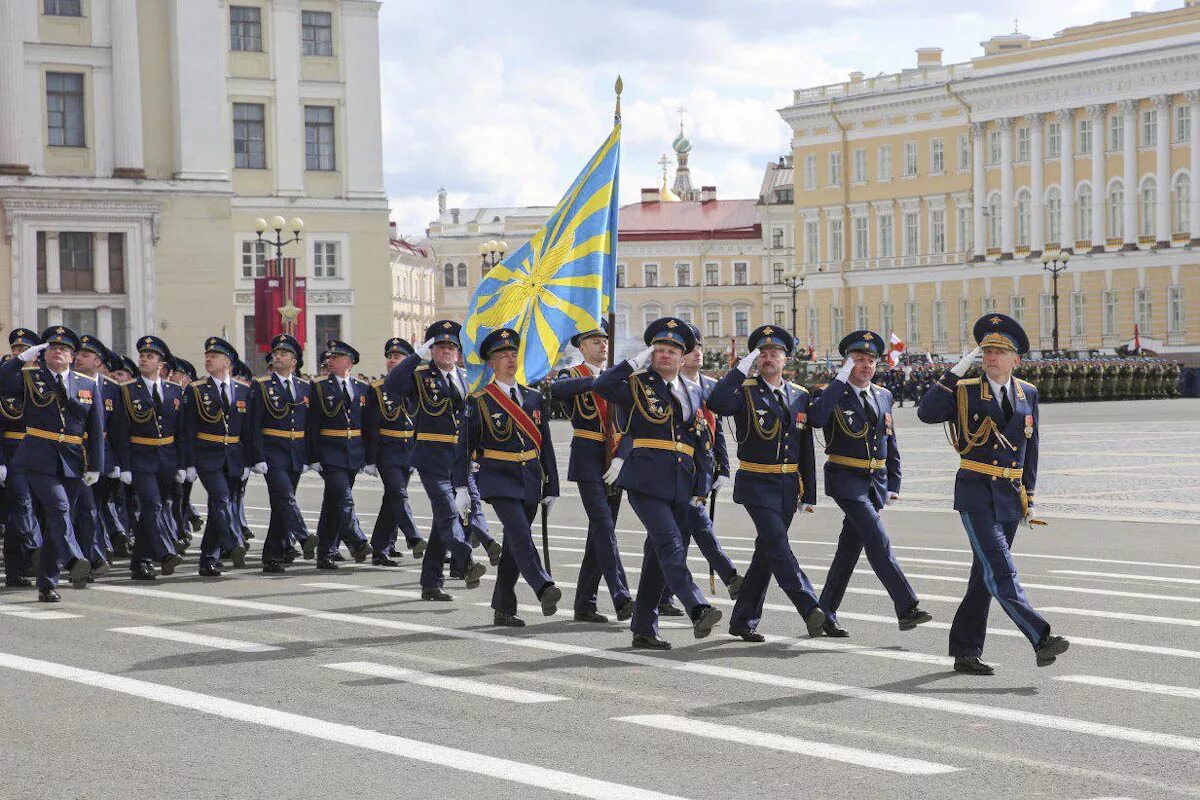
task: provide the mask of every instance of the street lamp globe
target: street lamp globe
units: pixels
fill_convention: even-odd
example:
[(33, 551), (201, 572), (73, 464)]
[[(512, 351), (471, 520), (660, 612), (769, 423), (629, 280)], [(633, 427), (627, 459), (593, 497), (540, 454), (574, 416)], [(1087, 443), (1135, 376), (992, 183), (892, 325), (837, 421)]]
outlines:
[(274, 231), (278, 232), (282, 231), (286, 224), (284, 217), (280, 216), (274, 216), (271, 221), (271, 227)]
[(293, 233), (297, 235), (303, 230), (304, 224), (302, 219), (296, 217), (291, 219), (288, 224)]
[(255, 231), (259, 234), (265, 233), (268, 228), (268, 224), (265, 219), (260, 217), (255, 220), (254, 225)]

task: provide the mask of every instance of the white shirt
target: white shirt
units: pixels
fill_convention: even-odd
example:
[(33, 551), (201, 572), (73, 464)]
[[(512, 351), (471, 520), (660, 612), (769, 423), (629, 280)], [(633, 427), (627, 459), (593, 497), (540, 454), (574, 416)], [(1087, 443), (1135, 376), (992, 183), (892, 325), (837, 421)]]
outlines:
[(352, 402), (355, 398), (353, 384), (351, 378), (348, 376), (344, 378), (335, 375), (335, 380), (337, 380), (340, 386)]
[(501, 389), (505, 396), (509, 397), (511, 399), (512, 395), (511, 393), (515, 388), (516, 392), (517, 404), (521, 406), (523, 396), (519, 388), (514, 384), (508, 384), (497, 379), (493, 382)]
[(1015, 410), (1015, 395), (1013, 391), (1013, 384), (1011, 376), (1007, 384), (1000, 384), (992, 380), (993, 379), (985, 374), (986, 378), (991, 388), (994, 400), (998, 407), (1002, 407), (1001, 403), (1002, 399), (1001, 390), (1002, 387), (1006, 389), (1009, 402)]
[(591, 362), (585, 362), (586, 366), (587, 366), (594, 376), (598, 376), (606, 369), (606, 365), (602, 364), (599, 365), (590, 363)]
[(443, 371), (443, 377), (448, 386), (453, 386), (459, 393), (461, 397), (465, 398), (467, 394), (463, 383), (460, 379), (456, 367), (450, 371)]
[(850, 384), (849, 388), (855, 395), (858, 400), (862, 403), (864, 399), (861, 393), (866, 392), (866, 402), (872, 407), (877, 419), (881, 414), (881, 410), (877, 393), (873, 385), (869, 384), (865, 387), (860, 387)]
[(285, 386), (290, 390), (293, 398), (297, 397), (298, 394), (297, 387), (294, 376), (290, 375), (285, 376), (279, 373), (274, 373), (275, 377)]
[(146, 387), (148, 393), (153, 397), (155, 387), (159, 387), (158, 390), (160, 399), (164, 396), (161, 388), (159, 385), (159, 380), (154, 380), (152, 381), (141, 375), (140, 379)]
[(231, 404), (234, 400), (234, 395), (232, 385), (232, 379), (228, 378), (223, 380), (211, 375), (209, 376), (217, 390), (218, 396), (220, 396), (221, 386), (224, 384), (226, 395)]
[(696, 413), (695, 399), (699, 397), (700, 391), (699, 385), (689, 381), (680, 374), (676, 379), (669, 384), (672, 393), (679, 403), (684, 416), (690, 417)]
[(791, 400), (787, 382), (781, 380), (778, 385), (773, 385), (764, 378), (764, 382), (772, 392), (778, 391), (783, 395), (785, 406), (784, 411), (787, 412), (790, 408), (790, 404)]

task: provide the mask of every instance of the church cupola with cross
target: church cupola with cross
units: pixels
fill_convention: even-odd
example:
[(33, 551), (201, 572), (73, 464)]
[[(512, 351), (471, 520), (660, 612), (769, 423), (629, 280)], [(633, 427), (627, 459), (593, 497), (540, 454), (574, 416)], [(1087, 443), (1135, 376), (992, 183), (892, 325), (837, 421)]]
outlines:
[(700, 199), (700, 194), (694, 187), (691, 181), (688, 159), (692, 146), (690, 141), (685, 134), (683, 117), (687, 109), (681, 106), (677, 111), (680, 116), (680, 123), (679, 132), (671, 145), (676, 155), (677, 166), (672, 191), (680, 200), (693, 201)]

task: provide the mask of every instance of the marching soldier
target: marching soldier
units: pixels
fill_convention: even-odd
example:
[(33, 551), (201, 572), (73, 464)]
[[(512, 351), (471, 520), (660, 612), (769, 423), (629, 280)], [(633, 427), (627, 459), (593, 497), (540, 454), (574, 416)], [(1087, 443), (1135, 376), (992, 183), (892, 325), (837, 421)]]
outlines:
[[(191, 501), (191, 494), (194, 483), (188, 479), (182, 484), (177, 484), (174, 488), (171, 499), (172, 514), (176, 522), (176, 533), (179, 538), (176, 544), (177, 552), (182, 555), (192, 541), (192, 534), (201, 532), (203, 521)], [(186, 401), (188, 386), (198, 378), (194, 365), (185, 359), (172, 355), (171, 360), (171, 380), (179, 384), (184, 391)]]
[(583, 363), (562, 372), (550, 386), (551, 397), (561, 402), (570, 404), (570, 416), (573, 432), (567, 478), (575, 482), (588, 520), (588, 529), (584, 554), (579, 570), (574, 607), (574, 620), (584, 622), (605, 623), (609, 620), (597, 611), (596, 596), (601, 576), (605, 580), (618, 620), (625, 621), (632, 617), (634, 606), (621, 560), (615, 529), (621, 501), (621, 489), (605, 486), (604, 476), (613, 459), (620, 436), (617, 430), (616, 407), (594, 393), (592, 387), (596, 377), (603, 373), (608, 354), (609, 335), (604, 327), (574, 335), (570, 342), (584, 355)]
[[(372, 382), (372, 393), (364, 414), (364, 433), (367, 466), (363, 469), (369, 475), (380, 478), (385, 489), (371, 539), (374, 554), (372, 563), (376, 566), (397, 566), (390, 556), (399, 555), (395, 548), (398, 531), (402, 532), (414, 558), (420, 559), (424, 554), (426, 544), (417, 531), (409, 501), (408, 489), (412, 472), (410, 461), (414, 435), (413, 410), (411, 402), (402, 400), (385, 389), (383, 380)], [(410, 343), (399, 337), (392, 337), (385, 344), (384, 353), (388, 372), (414, 352)]]
[[(4, 438), (0, 450), (0, 484), (4, 489), (4, 532), (5, 586), (30, 588), (34, 585), (27, 575), (35, 574), (34, 556), (42, 545), (42, 532), (34, 512), (32, 496), (26, 472), (16, 464), (16, 453), (25, 435), (24, 407), (26, 397), (21, 393), (14, 396), (0, 396), (0, 429)], [(5, 362), (40, 344), (40, 338), (31, 330), (17, 327), (9, 335), (10, 353), (4, 356)]]
[(44, 539), (39, 556), (36, 581), (41, 602), (60, 602), (57, 586), (61, 561), (68, 571), (73, 589), (86, 588), (91, 569), (90, 561), (77, 542), (73, 523), (79, 492), (94, 485), (104, 469), (104, 450), (102, 405), (94, 402), (96, 382), (69, 369), (80, 346), (79, 336), (61, 324), (44, 331), (40, 342), (0, 365), (0, 396), (24, 399), (25, 434), (11, 463), (26, 473), (30, 490), (42, 508), (44, 521)]
[(184, 482), (187, 473), (180, 458), (183, 390), (179, 385), (161, 378), (161, 366), (171, 355), (164, 341), (154, 336), (143, 336), (138, 342), (140, 377), (136, 380), (122, 385), (109, 437), (114, 449), (122, 483), (131, 488), (137, 498), (139, 517), (131, 563), (131, 580), (155, 581), (153, 562), (158, 561), (164, 575), (171, 575), (183, 560), (176, 552), (174, 545), (176, 524), (171, 512), (170, 497), (176, 487)]
[[(978, 675), (993, 675), (993, 668), (981, 661), (990, 598), (994, 597), (1034, 647), (1038, 667), (1051, 665), (1070, 645), (1064, 637), (1051, 634), (1050, 624), (1030, 605), (1019, 582), (1010, 549), (1018, 524), (1032, 522), (1039, 446), (1038, 391), (1033, 385), (1012, 377), (1012, 372), (1029, 346), (1027, 335), (1019, 323), (1007, 316), (995, 313), (980, 318), (972, 328), (978, 346), (943, 375), (921, 400), (917, 414), (924, 423), (949, 423), (950, 435), (960, 459), (956, 480), (954, 507), (959, 513), (974, 555), (967, 590), (952, 625), (949, 648), (957, 672)], [(983, 353), (983, 377), (963, 379), (975, 358)]]
[[(731, 617), (729, 633), (751, 643), (766, 641), (757, 629), (772, 574), (804, 620), (809, 637), (821, 635), (825, 618), (811, 583), (801, 569), (788, 543), (788, 529), (798, 508), (810, 513), (816, 501), (813, 435), (809, 422), (810, 394), (803, 388), (784, 379), (782, 370), (794, 346), (792, 335), (776, 326), (766, 325), (754, 330), (748, 338), (749, 354), (716, 383), (708, 402), (715, 412), (734, 418), (737, 433), (739, 468), (734, 481), (734, 501), (745, 507), (757, 528), (754, 552)], [(760, 373), (754, 379), (748, 376), (756, 362)]]
[(314, 557), (319, 540), (308, 530), (295, 497), (300, 477), (310, 465), (309, 443), (306, 439), (308, 419), (313, 394), (311, 385), (294, 374), (303, 364), (303, 350), (296, 338), (288, 334), (279, 334), (271, 340), (270, 374), (257, 379), (252, 386), (250, 423), (247, 439), (247, 457), (252, 472), (263, 475), (267, 486), (270, 508), (268, 528), (263, 544), (262, 569), (263, 573), (283, 573), (294, 541), (302, 542), (304, 557), (310, 559)]
[(919, 608), (917, 597), (893, 554), (879, 511), (899, 499), (901, 470), (892, 417), (892, 394), (871, 384), (878, 360), (883, 354), (883, 339), (877, 334), (863, 329), (847, 335), (839, 344), (839, 353), (847, 358), (834, 380), (809, 404), (808, 424), (824, 429), (827, 459), (824, 468), (825, 493), (833, 499), (845, 515), (837, 549), (819, 600), (826, 617), (823, 629), (826, 635), (839, 638), (850, 635), (838, 624), (836, 614), (861, 553), (865, 548), (868, 561), (892, 599), (902, 632), (933, 619), (931, 615)]
[(524, 627), (524, 622), (517, 614), (516, 581), (520, 575), (534, 590), (545, 616), (555, 615), (562, 593), (546, 570), (532, 540), (531, 526), (540, 502), (547, 514), (559, 494), (558, 476), (548, 418), (544, 417), (543, 397), (539, 391), (515, 382), (520, 338), (515, 330), (502, 328), (489, 333), (479, 345), (479, 355), (493, 369), (494, 382), (471, 395), (467, 413), (468, 427), (468, 452), (479, 465), (476, 480), (481, 497), (492, 506), (504, 527), (502, 553), (492, 600), (495, 626)]
[(314, 397), (308, 416), (308, 440), (313, 467), (324, 479), (324, 490), (317, 530), (318, 543), (317, 568), (324, 570), (337, 569), (336, 557), (341, 542), (345, 540), (357, 563), (362, 563), (371, 552), (369, 543), (362, 531), (356, 515), (352, 490), (357, 475), (366, 463), (362, 437), (363, 415), (371, 389), (369, 385), (351, 375), (351, 369), (361, 358), (356, 349), (343, 341), (331, 340), (324, 354), (330, 374), (313, 384)]
[(618, 471), (616, 484), (628, 492), (630, 504), (647, 530), (642, 570), (631, 624), (634, 648), (670, 649), (671, 644), (658, 636), (658, 607), (665, 585), (683, 604), (693, 624), (695, 638), (705, 638), (723, 615), (710, 605), (695, 583), (686, 561), (682, 530), (687, 524), (691, 506), (704, 503), (711, 488), (711, 441), (705, 424), (699, 392), (690, 389), (678, 375), (683, 356), (695, 347), (695, 339), (687, 323), (669, 316), (652, 322), (643, 334), (648, 349), (599, 376), (592, 387), (599, 396), (628, 410), (629, 417), (622, 444), (628, 455), (622, 462), (612, 462)]
[(462, 574), (468, 589), (477, 588), (487, 568), (472, 559), (472, 548), (466, 537), (462, 516), (471, 509), (472, 501), (468, 485), (469, 461), (467, 450), (465, 417), (466, 385), (465, 371), (456, 365), (461, 348), (459, 336), (461, 325), (449, 320), (438, 320), (426, 329), (424, 343), (389, 372), (382, 387), (402, 402), (412, 403), (415, 437), (410, 464), (417, 470), (432, 507), (433, 520), (422, 564), (421, 582), (423, 600), (448, 601), (454, 598), (442, 589), (444, 558), (449, 551), (452, 570)]
[(108, 556), (108, 540), (100, 510), (107, 502), (110, 480), (119, 479), (120, 469), (114, 453), (111, 428), (114, 399), (120, 397), (120, 385), (103, 374), (104, 361), (110, 352), (104, 344), (92, 334), (80, 335), (80, 348), (75, 357), (74, 369), (96, 382), (96, 394), (92, 402), (101, 405), (104, 430), (104, 461), (107, 471), (101, 475), (97, 483), (89, 489), (80, 492), (75, 521), (77, 541), (91, 562), (93, 579), (109, 571)]

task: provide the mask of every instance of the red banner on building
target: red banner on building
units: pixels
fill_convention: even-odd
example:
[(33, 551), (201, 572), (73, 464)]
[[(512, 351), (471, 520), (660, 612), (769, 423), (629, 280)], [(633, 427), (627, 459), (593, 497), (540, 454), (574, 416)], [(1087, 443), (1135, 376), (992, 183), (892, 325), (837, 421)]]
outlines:
[(277, 334), (286, 333), (296, 338), (303, 349), (305, 345), (306, 319), (306, 277), (296, 275), (296, 259), (285, 258), (277, 262), (273, 259), (265, 262), (266, 276), (255, 279), (255, 331), (258, 350), (265, 353), (270, 351), (270, 343)]

